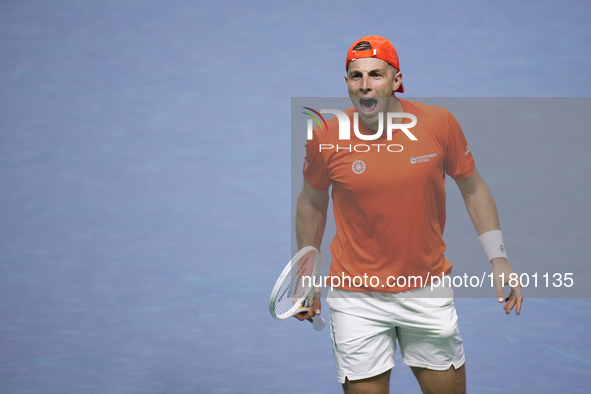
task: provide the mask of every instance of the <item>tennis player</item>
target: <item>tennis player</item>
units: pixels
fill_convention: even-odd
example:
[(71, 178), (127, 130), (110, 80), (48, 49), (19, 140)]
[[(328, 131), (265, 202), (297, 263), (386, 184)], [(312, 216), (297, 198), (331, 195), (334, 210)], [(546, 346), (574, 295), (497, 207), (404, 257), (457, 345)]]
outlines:
[[(495, 203), (485, 183), (477, 171), (472, 154), (458, 122), (446, 109), (401, 99), (395, 94), (405, 92), (397, 52), (389, 41), (377, 35), (360, 38), (347, 52), (345, 80), (354, 108), (345, 111), (351, 123), (351, 140), (340, 141), (336, 116), (328, 121), (328, 128), (315, 128), (312, 139), (307, 142), (304, 169), (304, 185), (297, 202), (296, 229), (299, 248), (310, 245), (320, 248), (325, 226), (331, 185), (337, 233), (330, 246), (332, 259), (330, 277), (343, 279), (326, 300), (331, 310), (331, 335), (338, 380), (346, 393), (388, 393), (390, 374), (398, 341), (404, 363), (410, 366), (424, 393), (464, 393), (466, 389), (464, 349), (458, 326), (451, 285), (437, 287), (435, 297), (430, 294), (428, 278), (451, 274), (451, 265), (444, 255), (445, 245), (442, 237), (446, 216), (445, 174), (454, 179), (462, 194), (469, 214), (492, 266), (498, 301), (508, 315), (514, 307), (519, 315), (523, 300), (519, 284), (505, 297), (503, 289), (513, 271), (506, 258)], [(403, 113), (416, 115), (417, 123), (409, 130), (417, 140), (413, 141), (400, 129), (394, 131), (389, 141), (385, 132), (375, 140), (360, 139), (353, 131), (355, 114), (359, 117), (358, 132), (369, 137), (387, 126), (386, 113)], [(302, 321), (322, 312), (318, 288), (311, 310), (296, 317)], [(391, 121), (396, 124), (409, 123), (411, 119), (402, 118)], [(362, 284), (346, 278), (366, 278)], [(362, 149), (350, 149), (359, 143)], [(501, 272), (506, 282), (501, 284)]]

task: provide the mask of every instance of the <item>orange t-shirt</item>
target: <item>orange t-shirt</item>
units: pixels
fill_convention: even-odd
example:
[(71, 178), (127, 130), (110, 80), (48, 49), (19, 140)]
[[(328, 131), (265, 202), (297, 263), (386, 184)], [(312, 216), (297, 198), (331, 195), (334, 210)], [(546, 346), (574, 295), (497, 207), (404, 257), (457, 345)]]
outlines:
[[(442, 238), (446, 217), (445, 173), (455, 179), (468, 178), (473, 172), (474, 160), (459, 124), (447, 109), (401, 99), (403, 112), (415, 115), (418, 123), (408, 130), (418, 139), (412, 142), (401, 130), (394, 130), (391, 141), (386, 139), (386, 129), (379, 139), (371, 141), (359, 139), (353, 131), (354, 107), (344, 112), (349, 116), (351, 127), (351, 140), (339, 140), (337, 116), (327, 121), (328, 128), (314, 128), (313, 139), (306, 144), (305, 178), (314, 189), (322, 191), (332, 186), (333, 207), (337, 231), (330, 248), (333, 259), (329, 274), (344, 279), (338, 288), (357, 291), (401, 292), (420, 286), (422, 282), (407, 280), (412, 276), (420, 276), (425, 287), (427, 278), (451, 272), (451, 263), (443, 256), (446, 246)], [(359, 130), (364, 134), (375, 134), (360, 121)], [(364, 282), (353, 277), (365, 278)], [(403, 286), (401, 276), (406, 278)], [(402, 123), (409, 123), (408, 117)]]

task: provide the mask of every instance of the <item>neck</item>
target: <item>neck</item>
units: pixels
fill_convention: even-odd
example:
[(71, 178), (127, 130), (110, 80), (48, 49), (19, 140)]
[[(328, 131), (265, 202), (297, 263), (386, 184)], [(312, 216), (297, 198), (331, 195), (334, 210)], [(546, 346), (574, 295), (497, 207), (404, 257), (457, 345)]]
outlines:
[(394, 96), (390, 99), (388, 112), (403, 112), (403, 108), (402, 104), (399, 99), (395, 96)]

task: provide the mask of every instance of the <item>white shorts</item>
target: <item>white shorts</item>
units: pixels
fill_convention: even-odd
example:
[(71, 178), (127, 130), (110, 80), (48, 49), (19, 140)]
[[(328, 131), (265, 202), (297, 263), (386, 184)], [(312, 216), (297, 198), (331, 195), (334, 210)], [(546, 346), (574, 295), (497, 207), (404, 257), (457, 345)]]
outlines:
[(403, 361), (406, 365), (434, 370), (448, 370), (452, 365), (457, 369), (465, 363), (464, 349), (457, 322), (457, 316), (453, 301), (453, 288), (441, 288), (437, 296), (443, 298), (406, 298), (428, 294), (429, 288), (419, 288), (401, 293), (385, 293), (355, 292), (338, 289), (329, 292), (326, 302), (331, 311), (331, 334), (335, 364), (339, 383), (344, 383), (346, 378), (356, 380), (372, 377), (387, 371), (393, 367), (397, 339), (400, 346)]

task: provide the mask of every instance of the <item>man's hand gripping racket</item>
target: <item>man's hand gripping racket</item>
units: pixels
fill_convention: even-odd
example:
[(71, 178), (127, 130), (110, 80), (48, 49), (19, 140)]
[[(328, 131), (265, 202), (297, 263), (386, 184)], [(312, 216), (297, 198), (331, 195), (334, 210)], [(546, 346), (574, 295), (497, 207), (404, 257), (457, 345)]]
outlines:
[[(300, 250), (291, 260), (284, 269), (277, 281), (272, 291), (269, 303), (269, 309), (272, 316), (277, 319), (283, 320), (300, 313), (308, 312), (312, 304), (314, 296), (314, 280), (318, 275), (320, 267), (320, 254), (318, 250), (310, 245)], [(325, 320), (319, 315), (312, 317), (314, 329), (318, 331), (322, 330), (326, 324)], [(308, 302), (308, 307), (303, 306), (307, 298)]]

